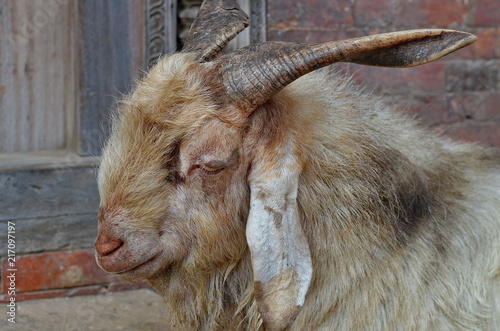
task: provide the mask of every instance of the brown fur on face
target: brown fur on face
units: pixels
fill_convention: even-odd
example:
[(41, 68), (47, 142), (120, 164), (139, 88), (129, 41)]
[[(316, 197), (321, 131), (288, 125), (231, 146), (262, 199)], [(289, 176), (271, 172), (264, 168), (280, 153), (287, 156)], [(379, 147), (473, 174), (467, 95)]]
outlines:
[[(137, 247), (152, 247), (160, 253), (151, 266), (141, 274), (141, 267), (125, 279), (138, 280), (146, 277), (164, 298), (170, 315), (177, 327), (191, 327), (198, 330), (257, 330), (263, 327), (255, 298), (251, 263), (245, 236), (245, 228), (250, 206), (249, 175), (256, 160), (265, 160), (270, 171), (288, 153), (296, 154), (301, 171), (297, 199), (301, 221), (312, 254), (313, 278), (304, 306), (288, 330), (465, 330), (474, 329), (495, 330), (498, 325), (500, 261), (500, 194), (498, 190), (500, 158), (494, 153), (435, 137), (406, 117), (390, 109), (384, 101), (355, 91), (343, 78), (325, 70), (305, 76), (283, 90), (248, 117), (242, 117), (237, 108), (221, 101), (224, 96), (213, 77), (214, 67), (199, 64), (188, 54), (164, 58), (139, 85), (136, 91), (123, 102), (114, 121), (113, 132), (104, 152), (99, 175), (103, 227), (113, 227), (111, 231), (125, 241), (137, 238)], [(130, 249), (131, 259), (136, 265), (144, 253)]]
[[(235, 122), (230, 108), (225, 112), (217, 111), (211, 99), (210, 88), (200, 78), (199, 66), (187, 57), (173, 56), (154, 69), (133, 95), (123, 101), (114, 122), (113, 131), (104, 153), (99, 176), (99, 185), (101, 197), (101, 210), (122, 209), (127, 216), (127, 221), (116, 222), (115, 231), (125, 240), (147, 229), (151, 241), (158, 241), (162, 247), (161, 262), (157, 264), (155, 273), (147, 273), (147, 277), (161, 288), (169, 288), (168, 296), (175, 299), (176, 304), (185, 305), (178, 319), (188, 324), (188, 316), (199, 319), (197, 311), (210, 310), (225, 311), (230, 305), (235, 312), (242, 296), (250, 297), (251, 292), (246, 291), (247, 282), (230, 290), (233, 303), (228, 303), (226, 298), (213, 298), (202, 289), (210, 282), (217, 292), (224, 284), (219, 284), (234, 269), (250, 268), (241, 259), (248, 254), (244, 238), (244, 229), (248, 208), (248, 190), (246, 178), (250, 160), (242, 143), (242, 133), (246, 128), (243, 121)], [(124, 279), (140, 280), (135, 274), (131, 278), (121, 275)], [(248, 305), (252, 305), (251, 299), (247, 299)]]

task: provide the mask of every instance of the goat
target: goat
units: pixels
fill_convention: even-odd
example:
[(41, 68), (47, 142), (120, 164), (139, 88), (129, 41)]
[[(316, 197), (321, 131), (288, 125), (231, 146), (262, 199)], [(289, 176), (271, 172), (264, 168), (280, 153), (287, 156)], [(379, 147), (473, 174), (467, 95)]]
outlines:
[(162, 58), (129, 96), (120, 101), (111, 134), (103, 152), (98, 178), (100, 197), (96, 259), (102, 269), (131, 282), (147, 279), (163, 298), (175, 327), (213, 330), (500, 330), (500, 154), (496, 151), (438, 137), (389, 105), (389, 101), (362, 92), (346, 79), (325, 67), (339, 61), (390, 67), (409, 67), (432, 61), (475, 41), (475, 35), (451, 30), (417, 30), (389, 33), (315, 45), (280, 42), (266, 42), (221, 55), (225, 44), (248, 25), (248, 18), (232, 0), (205, 1), (181, 52)]

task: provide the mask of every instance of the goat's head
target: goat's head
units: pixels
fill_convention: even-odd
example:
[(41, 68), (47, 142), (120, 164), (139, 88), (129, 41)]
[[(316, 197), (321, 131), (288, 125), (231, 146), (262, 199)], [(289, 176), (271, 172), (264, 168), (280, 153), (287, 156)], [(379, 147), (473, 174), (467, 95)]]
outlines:
[(406, 67), (426, 63), (473, 42), (476, 38), (466, 33), (446, 30), (419, 30), (385, 34), (317, 45), (272, 42), (244, 48), (231, 54), (219, 56), (219, 51), (232, 38), (247, 26), (247, 17), (232, 0), (205, 1), (195, 22), (182, 52), (160, 60), (132, 94), (123, 101), (114, 122), (112, 134), (104, 151), (98, 179), (101, 198), (99, 217), (99, 233), (96, 242), (97, 261), (104, 270), (133, 281), (149, 278), (175, 267), (205, 272), (216, 266), (235, 264), (250, 248), (256, 301), (265, 324), (271, 330), (282, 329), (295, 317), (303, 303), (313, 273), (308, 243), (300, 224), (296, 198), (299, 178), (304, 163), (297, 133), (285, 129), (288, 120), (284, 113), (279, 120), (267, 113), (278, 110), (270, 99), (289, 83), (312, 70), (340, 61), (394, 67)]

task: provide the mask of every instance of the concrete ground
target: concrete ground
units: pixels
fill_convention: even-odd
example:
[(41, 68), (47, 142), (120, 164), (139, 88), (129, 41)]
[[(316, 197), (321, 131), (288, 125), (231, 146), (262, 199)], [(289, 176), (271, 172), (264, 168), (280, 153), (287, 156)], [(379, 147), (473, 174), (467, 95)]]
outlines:
[(103, 331), (121, 330), (126, 331), (168, 331), (172, 330), (168, 325), (160, 298), (157, 294), (148, 289), (140, 289), (121, 292), (111, 292), (106, 294), (91, 296), (81, 296), (66, 298), (45, 299), (19, 302), (17, 308), (15, 324), (8, 322), (5, 313), (0, 322), (0, 330), (5, 331), (60, 331), (78, 331), (82, 330)]

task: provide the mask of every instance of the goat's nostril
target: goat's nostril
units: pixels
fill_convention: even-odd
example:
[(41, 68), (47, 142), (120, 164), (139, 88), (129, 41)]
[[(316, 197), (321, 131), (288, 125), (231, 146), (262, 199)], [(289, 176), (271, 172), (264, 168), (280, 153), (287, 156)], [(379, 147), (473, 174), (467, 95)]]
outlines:
[(99, 255), (103, 256), (108, 255), (116, 251), (122, 247), (124, 243), (124, 242), (119, 239), (111, 237), (107, 235), (99, 235), (96, 241), (95, 246), (96, 251)]

